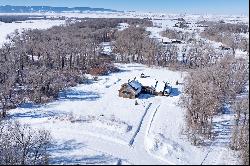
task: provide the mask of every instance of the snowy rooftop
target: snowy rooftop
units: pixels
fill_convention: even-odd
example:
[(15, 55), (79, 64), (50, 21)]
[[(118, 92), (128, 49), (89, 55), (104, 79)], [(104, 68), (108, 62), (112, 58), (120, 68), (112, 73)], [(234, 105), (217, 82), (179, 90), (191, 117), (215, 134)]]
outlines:
[(146, 78), (138, 78), (137, 81), (141, 83), (143, 86), (147, 86), (149, 87), (156, 88), (154, 89), (158, 92), (163, 91), (165, 86), (165, 82), (163, 81), (157, 80), (157, 79), (152, 77), (151, 75), (150, 77)]
[(129, 84), (135, 91), (136, 89), (136, 94), (139, 94), (141, 92), (142, 88), (142, 84), (136, 80), (132, 80), (134, 81), (129, 82)]

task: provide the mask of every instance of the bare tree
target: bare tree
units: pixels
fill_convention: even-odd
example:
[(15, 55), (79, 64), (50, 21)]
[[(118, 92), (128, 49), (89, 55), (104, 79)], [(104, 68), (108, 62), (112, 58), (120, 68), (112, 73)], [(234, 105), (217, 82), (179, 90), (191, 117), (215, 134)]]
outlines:
[(249, 99), (248, 97), (242, 98), (240, 98), (235, 102), (233, 107), (236, 114), (235, 120), (235, 124), (233, 128), (231, 143), (230, 145), (231, 149), (238, 150), (240, 150), (240, 156), (244, 165), (249, 165)]
[(5, 165), (35, 165), (48, 164), (49, 160), (49, 156), (48, 149), (51, 144), (51, 137), (49, 132), (45, 130), (33, 130), (30, 126), (26, 125), (22, 125), (18, 122), (10, 122), (2, 121), (0, 127), (0, 164)]
[(236, 59), (232, 57), (225, 57), (217, 63), (211, 66), (192, 71), (186, 78), (184, 86), (184, 94), (181, 98), (181, 103), (183, 107), (187, 109), (186, 116), (186, 121), (187, 127), (186, 132), (192, 140), (194, 144), (197, 144), (197, 139), (203, 140), (203, 138), (211, 139), (213, 136), (213, 128), (212, 124), (213, 120), (213, 116), (219, 113), (222, 109), (225, 103), (230, 103), (235, 100), (236, 96), (243, 91), (247, 83), (248, 77), (248, 66), (246, 62)]

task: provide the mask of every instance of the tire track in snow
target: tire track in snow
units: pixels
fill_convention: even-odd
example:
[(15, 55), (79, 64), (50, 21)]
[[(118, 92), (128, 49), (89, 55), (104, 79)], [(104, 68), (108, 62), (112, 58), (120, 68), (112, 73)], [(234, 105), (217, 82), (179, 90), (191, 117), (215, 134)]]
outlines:
[[(144, 144), (146, 144), (145, 141), (146, 141), (148, 136), (149, 136), (150, 130), (156, 114), (157, 113), (160, 106), (159, 104), (154, 111), (152, 117), (149, 119), (151, 119), (146, 129), (146, 132), (144, 140)], [(160, 160), (160, 161), (168, 163), (170, 165), (176, 165), (176, 164), (165, 159), (159, 156), (155, 155), (149, 151), (149, 150), (146, 146), (145, 148), (146, 152), (151, 156), (156, 159)]]
[(152, 123), (156, 114), (156, 113), (158, 110), (160, 106), (160, 104), (155, 110), (152, 117), (147, 129), (147, 133), (146, 131), (147, 135), (148, 135), (152, 125)]
[(142, 117), (140, 122), (139, 123), (138, 127), (134, 134), (129, 143), (130, 146), (132, 146), (137, 135), (140, 131), (144, 118), (146, 115), (149, 109), (152, 104), (153, 103), (149, 103), (149, 104), (145, 110), (145, 111)]

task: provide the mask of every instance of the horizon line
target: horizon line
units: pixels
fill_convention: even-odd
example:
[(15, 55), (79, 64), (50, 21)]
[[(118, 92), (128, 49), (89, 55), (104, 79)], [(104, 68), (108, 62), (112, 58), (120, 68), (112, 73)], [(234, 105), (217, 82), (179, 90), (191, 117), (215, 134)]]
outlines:
[(39, 7), (37, 6), (46, 7), (53, 7), (58, 8), (62, 7), (71, 8), (79, 8), (83, 7), (95, 9), (101, 9), (112, 10), (118, 12), (139, 12), (156, 13), (161, 13), (165, 14), (167, 12), (170, 14), (186, 14), (203, 15), (207, 15), (211, 14), (216, 15), (248, 15), (249, 17), (249, 11), (240, 13), (223, 13), (215, 12), (217, 13), (212, 12), (198, 13), (187, 11), (182, 11), (176, 12), (170, 11), (172, 12), (165, 11), (154, 11), (138, 10), (121, 10), (109, 8), (99, 7), (83, 6), (76, 6), (72, 7), (66, 6), (61, 6), (45, 5), (12, 5), (9, 4), (5, 5), (0, 5), (1, 6), (8, 6), (25, 7)]

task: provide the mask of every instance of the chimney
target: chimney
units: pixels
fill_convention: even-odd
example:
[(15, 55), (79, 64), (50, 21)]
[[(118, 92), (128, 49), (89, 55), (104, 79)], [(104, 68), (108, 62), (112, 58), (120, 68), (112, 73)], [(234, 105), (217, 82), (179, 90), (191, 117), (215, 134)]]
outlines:
[(163, 92), (166, 90), (167, 86), (168, 83), (166, 81), (165, 84)]
[(155, 88), (157, 87), (158, 81), (156, 81)]

